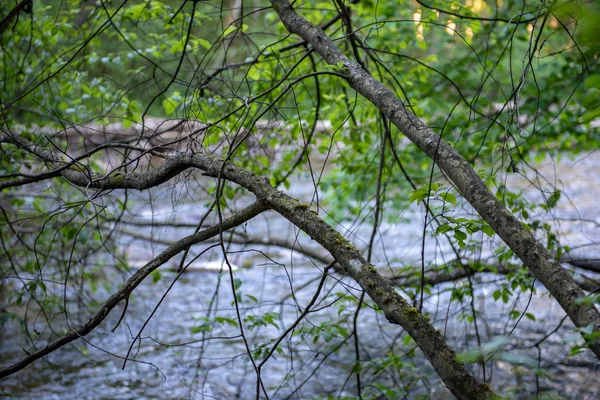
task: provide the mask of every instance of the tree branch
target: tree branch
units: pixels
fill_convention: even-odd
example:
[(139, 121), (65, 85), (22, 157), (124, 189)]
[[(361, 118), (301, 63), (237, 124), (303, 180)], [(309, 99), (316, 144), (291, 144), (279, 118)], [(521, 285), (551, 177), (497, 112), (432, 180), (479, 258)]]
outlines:
[[(157, 186), (189, 168), (196, 168), (203, 171), (205, 175), (234, 182), (254, 193), (261, 207), (267, 207), (276, 211), (306, 233), (329, 252), (349, 276), (356, 280), (371, 298), (383, 311), (388, 320), (403, 327), (417, 343), (451, 391), (459, 398), (490, 398), (493, 394), (489, 386), (480, 384), (457, 359), (455, 353), (429, 321), (396, 292), (387, 279), (378, 273), (374, 266), (370, 264), (352, 244), (311, 210), (309, 206), (279, 191), (271, 185), (267, 179), (210, 155), (186, 153), (180, 153), (166, 158), (165, 164), (145, 173), (132, 172), (91, 178), (86, 174), (70, 169), (62, 171), (62, 176), (73, 184), (92, 189), (104, 190), (111, 189), (133, 189), (142, 190)], [(108, 312), (129, 295), (134, 288), (128, 284), (124, 290), (110, 298), (100, 312), (90, 322), (74, 332), (65, 336), (69, 339), (60, 339), (39, 352), (35, 359), (25, 358), (29, 361), (16, 370), (20, 369), (34, 360), (67, 343), (88, 333), (99, 324)], [(49, 151), (38, 147), (19, 137), (13, 139), (32, 152), (49, 160), (58, 159)], [(146, 276), (150, 269), (154, 269), (169, 259), (161, 257), (164, 252), (159, 257), (161, 263), (157, 265), (154, 261), (146, 265), (138, 272)]]
[(114, 294), (104, 303), (100, 309), (87, 323), (76, 329), (70, 331), (64, 336), (50, 343), (43, 348), (30, 354), (20, 361), (10, 366), (0, 369), (0, 378), (8, 376), (21, 370), (33, 362), (69, 343), (88, 334), (99, 325), (120, 302), (128, 299), (135, 288), (153, 271), (170, 260), (174, 256), (193, 245), (218, 235), (223, 231), (237, 226), (253, 218), (269, 208), (263, 202), (259, 201), (247, 207), (230, 217), (223, 220), (221, 224), (216, 224), (198, 233), (185, 237), (174, 243), (132, 275), (121, 289)]
[(21, 11), (31, 14), (32, 10), (33, 0), (23, 0), (13, 8), (0, 22), (0, 36), (8, 26), (12, 19), (16, 17)]
[[(600, 313), (593, 305), (577, 302), (586, 295), (572, 277), (548, 251), (498, 200), (489, 190), (483, 181), (470, 165), (459, 153), (409, 110), (396, 95), (341, 52), (324, 32), (298, 15), (287, 0), (272, 0), (272, 5), (288, 31), (297, 34), (312, 45), (314, 50), (329, 64), (340, 66), (350, 86), (370, 101), (409, 139), (437, 163), (439, 167), (452, 181), (465, 198), (523, 262), (537, 279), (541, 282), (556, 299), (577, 327), (596, 326), (595, 331), (600, 332)], [(590, 349), (600, 358), (600, 339), (588, 345)]]
[[(475, 266), (472, 262), (466, 261), (459, 263), (455, 260), (448, 263), (453, 268), (449, 271), (443, 270), (443, 266), (434, 266), (425, 273), (423, 284), (435, 285), (448, 282), (452, 282), (482, 273), (492, 273), (505, 275), (518, 269), (498, 263), (485, 263)], [(223, 239), (228, 242), (243, 245), (274, 246), (296, 252), (324, 264), (332, 263), (333, 259), (330, 255), (312, 246), (305, 246), (299, 243), (276, 237), (266, 238), (231, 232), (231, 234)], [(395, 276), (387, 276), (388, 283), (393, 286), (421, 286), (421, 273), (415, 269), (415, 273), (408, 273)], [(574, 277), (579, 287), (588, 292), (593, 292), (600, 289), (600, 282), (585, 276), (578, 277)], [(154, 243), (169, 245), (168, 241), (140, 233), (134, 230), (124, 229), (123, 233), (133, 238)], [(571, 260), (568, 256), (563, 256), (560, 261), (579, 268), (588, 269), (584, 266), (579, 265), (579, 262), (585, 263), (588, 259), (581, 259)], [(336, 273), (346, 275), (345, 271), (336, 262), (333, 266)], [(174, 226), (182, 226), (195, 228), (197, 226), (190, 224), (174, 224)], [(205, 242), (213, 242), (221, 239), (211, 238)], [(595, 265), (600, 261), (594, 259), (590, 261)], [(124, 224), (129, 225), (130, 220)]]

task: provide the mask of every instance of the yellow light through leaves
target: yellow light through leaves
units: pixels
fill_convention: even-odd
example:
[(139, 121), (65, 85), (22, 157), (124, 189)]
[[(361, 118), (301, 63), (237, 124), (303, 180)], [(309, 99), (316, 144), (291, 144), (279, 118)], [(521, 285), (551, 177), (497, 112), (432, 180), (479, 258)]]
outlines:
[(418, 24), (417, 27), (416, 36), (418, 40), (424, 40), (424, 29), (423, 24)]
[(424, 28), (422, 22), (421, 24), (421, 19), (422, 15), (420, 10), (417, 10), (413, 15), (413, 20), (416, 25), (417, 25), (416, 32), (416, 38), (419, 40), (424, 40)]
[(474, 34), (472, 29), (471, 27), (467, 27), (465, 30), (465, 35), (469, 41), (472, 39)]
[(420, 10), (416, 10), (418, 11), (413, 14), (413, 19), (414, 23), (418, 25), (420, 23), (421, 19), (421, 12)]
[(482, 0), (466, 0), (465, 5), (473, 11), (476, 12), (480, 11), (486, 7), (488, 5)]
[(448, 34), (450, 35), (454, 35), (456, 29), (456, 25), (452, 20), (448, 20), (448, 22), (445, 29)]
[(474, 0), (473, 2), (473, 6), (472, 10), (476, 12), (482, 10), (486, 5), (486, 3), (484, 1), (480, 0)]

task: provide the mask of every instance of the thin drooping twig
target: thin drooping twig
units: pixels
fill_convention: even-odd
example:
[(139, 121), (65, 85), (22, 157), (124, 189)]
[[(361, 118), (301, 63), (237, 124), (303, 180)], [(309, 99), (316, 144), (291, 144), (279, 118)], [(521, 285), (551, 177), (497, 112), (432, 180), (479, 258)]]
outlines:
[[(532, 273), (547, 289), (554, 296), (576, 326), (582, 328), (592, 325), (600, 332), (600, 313), (594, 305), (578, 301), (586, 295), (572, 277), (540, 242), (500, 202), (490, 191), (484, 182), (470, 164), (448, 143), (440, 139), (438, 135), (406, 107), (397, 96), (380, 82), (345, 55), (323, 31), (298, 15), (287, 0), (272, 0), (272, 4), (287, 30), (300, 36), (312, 45), (314, 50), (330, 65), (335, 65), (351, 87), (370, 101), (409, 139), (431, 158), (435, 160), (440, 169), (448, 176), (465, 198), (500, 237), (523, 262)], [(600, 339), (596, 339), (587, 345), (600, 359)]]
[(50, 343), (43, 348), (29, 354), (24, 358), (13, 365), (0, 369), (0, 379), (21, 370), (38, 359), (71, 342), (87, 335), (98, 326), (121, 301), (127, 300), (135, 288), (153, 271), (167, 262), (173, 257), (191, 246), (219, 234), (219, 229), (231, 229), (249, 220), (268, 209), (264, 203), (256, 202), (228, 218), (224, 219), (221, 227), (217, 224), (190, 236), (185, 237), (174, 243), (145, 265), (130, 277), (122, 288), (107, 299), (100, 309), (88, 322), (76, 329), (72, 329), (64, 336)]
[[(493, 393), (489, 387), (478, 382), (457, 359), (455, 353), (448, 345), (442, 336), (422, 314), (395, 291), (386, 278), (379, 274), (374, 266), (366, 260), (358, 249), (316, 214), (312, 212), (307, 204), (303, 204), (273, 187), (267, 178), (263, 177), (212, 156), (199, 153), (178, 153), (165, 159), (165, 163), (147, 172), (116, 173), (106, 176), (90, 176), (77, 170), (69, 169), (63, 171), (61, 176), (74, 184), (92, 189), (103, 190), (120, 188), (143, 190), (160, 185), (188, 169), (193, 168), (203, 171), (206, 176), (231, 181), (247, 189), (257, 197), (259, 206), (273, 209), (307, 234), (327, 250), (342, 267), (347, 274), (356, 281), (383, 312), (388, 320), (403, 327), (414, 339), (451, 391), (459, 398), (477, 398), (486, 399), (492, 397)], [(51, 152), (29, 143), (20, 137), (17, 141), (34, 153), (39, 153), (49, 160), (58, 159)], [(93, 326), (86, 324), (82, 329), (85, 335), (101, 322), (101, 318)], [(114, 301), (113, 307), (125, 297), (112, 297), (108, 300)], [(75, 334), (70, 340), (77, 338), (80, 334)]]
[(261, 370), (264, 365), (273, 354), (281, 342), (288, 336), (308, 314), (320, 294), (328, 274), (328, 272), (333, 266), (334, 262), (330, 262), (324, 269), (321, 278), (313, 296), (300, 315), (296, 319), (279, 337), (273, 344), (263, 360), (259, 363), (257, 367), (259, 375)]

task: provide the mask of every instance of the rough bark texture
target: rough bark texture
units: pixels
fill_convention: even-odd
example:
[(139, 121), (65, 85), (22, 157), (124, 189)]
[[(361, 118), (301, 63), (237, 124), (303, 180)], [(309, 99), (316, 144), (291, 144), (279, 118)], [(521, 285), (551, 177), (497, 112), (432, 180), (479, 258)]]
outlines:
[[(0, 142), (9, 142), (27, 150), (44, 160), (54, 169), (42, 176), (27, 178), (25, 183), (60, 175), (74, 184), (91, 189), (103, 190), (128, 188), (142, 190), (159, 185), (189, 168), (196, 168), (204, 171), (206, 175), (235, 182), (253, 192), (259, 200), (257, 208), (248, 214), (245, 218), (269, 208), (275, 210), (309, 235), (330, 252), (346, 273), (356, 280), (371, 298), (383, 311), (390, 322), (401, 325), (414, 339), (453, 394), (460, 399), (483, 399), (492, 397), (493, 393), (488, 386), (477, 381), (456, 358), (456, 354), (423, 315), (407, 303), (361, 254), (356, 248), (303, 204), (272, 187), (267, 180), (217, 158), (200, 154), (180, 153), (168, 158), (162, 166), (143, 173), (117, 173), (107, 176), (92, 176), (80, 170), (75, 163), (66, 163), (51, 152), (12, 135), (0, 134)], [(600, 315), (595, 307), (576, 303), (584, 294), (569, 274), (519, 221), (502, 206), (471, 167), (460, 155), (406, 108), (397, 96), (356, 64), (349, 60), (320, 29), (298, 16), (288, 2), (272, 0), (272, 4), (288, 30), (300, 36), (331, 65), (344, 65), (340, 73), (345, 76), (350, 86), (370, 101), (412, 141), (435, 161), (472, 205), (555, 297), (577, 327), (600, 323)], [(8, 375), (67, 343), (87, 334), (99, 324), (117, 304), (128, 297), (131, 292), (147, 274), (178, 252), (188, 247), (193, 240), (185, 238), (190, 242), (176, 244), (136, 273), (123, 289), (108, 299), (101, 309), (88, 323), (14, 365), (0, 371), (0, 377)], [(600, 358), (600, 343), (595, 342), (590, 347)], [(212, 229), (222, 230), (225, 226)]]
[[(417, 343), (441, 378), (455, 396), (460, 399), (488, 399), (494, 395), (489, 386), (477, 381), (456, 358), (456, 354), (447, 344), (442, 336), (417, 309), (413, 307), (395, 291), (386, 278), (380, 275), (352, 244), (325, 222), (305, 204), (279, 191), (270, 184), (268, 179), (254, 174), (232, 164), (208, 155), (184, 153), (168, 157), (163, 165), (147, 172), (115, 174), (100, 178), (95, 178), (74, 169), (65, 169), (60, 172), (61, 176), (76, 185), (98, 190), (119, 189), (132, 189), (145, 190), (167, 181), (188, 168), (203, 170), (205, 175), (234, 182), (254, 193), (258, 200), (256, 207), (243, 214), (247, 217), (270, 208), (276, 211), (305, 232), (331, 253), (347, 274), (353, 277), (383, 311), (388, 320), (403, 327)], [(32, 362), (67, 343), (87, 334), (101, 322), (116, 305), (127, 297), (145, 276), (183, 249), (199, 241), (190, 237), (181, 240), (186, 243), (172, 246), (144, 267), (129, 280), (123, 289), (109, 298), (101, 309), (88, 323), (14, 365), (0, 371), (0, 377), (16, 372)], [(0, 142), (7, 141), (27, 148), (39, 157), (51, 160), (50, 164), (57, 164), (58, 157), (49, 151), (33, 145), (21, 138), (0, 134)], [(223, 229), (229, 229), (231, 221), (225, 220)], [(199, 233), (206, 237), (210, 228)]]
[[(370, 101), (409, 139), (437, 163), (440, 168), (452, 181), (465, 198), (523, 262), (537, 279), (541, 282), (556, 299), (577, 327), (585, 327), (592, 324), (599, 330), (600, 314), (593, 305), (578, 304), (576, 300), (586, 295), (572, 277), (535, 237), (497, 200), (471, 166), (460, 154), (404, 106), (403, 102), (391, 91), (343, 54), (324, 32), (298, 15), (287, 0), (272, 0), (272, 4), (287, 30), (300, 36), (329, 64), (345, 66), (342, 71), (351, 87)], [(588, 346), (600, 359), (600, 341), (597, 340)]]
[(378, 273), (374, 266), (367, 262), (357, 249), (340, 234), (309, 209), (308, 205), (299, 202), (272, 187), (267, 181), (228, 163), (221, 171), (210, 168), (204, 169), (208, 175), (221, 177), (244, 186), (269, 206), (305, 232), (330, 252), (348, 275), (355, 279), (371, 298), (383, 311), (388, 320), (403, 327), (413, 338), (452, 393), (459, 399), (485, 399), (493, 397), (493, 393), (489, 387), (477, 381), (456, 358), (456, 354), (447, 344), (442, 336), (417, 309), (413, 307), (395, 291), (385, 278)]

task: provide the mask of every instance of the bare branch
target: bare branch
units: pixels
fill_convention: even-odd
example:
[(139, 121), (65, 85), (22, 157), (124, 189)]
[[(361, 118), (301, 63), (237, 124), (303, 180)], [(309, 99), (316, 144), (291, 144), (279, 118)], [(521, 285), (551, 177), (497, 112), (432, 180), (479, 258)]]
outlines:
[[(456, 354), (447, 344), (439, 332), (435, 330), (431, 323), (394, 290), (386, 278), (379, 274), (374, 266), (369, 263), (354, 246), (317, 215), (311, 211), (309, 206), (275, 189), (266, 178), (259, 177), (253, 173), (209, 155), (181, 153), (167, 158), (163, 165), (145, 173), (132, 172), (91, 179), (88, 175), (70, 169), (62, 172), (63, 177), (76, 185), (100, 190), (113, 189), (135, 189), (142, 190), (157, 186), (189, 168), (196, 168), (203, 171), (205, 175), (234, 182), (254, 193), (261, 207), (269, 207), (276, 211), (306, 233), (314, 240), (327, 249), (348, 275), (357, 281), (370, 297), (382, 309), (388, 321), (401, 325), (414, 339), (451, 390), (458, 397), (466, 395), (470, 398), (488, 398), (492, 396), (490, 388), (477, 382), (456, 358)], [(110, 298), (97, 316), (69, 337), (69, 341), (59, 340), (48, 350), (40, 351), (38, 358), (78, 337), (88, 333), (103, 320), (98, 315), (104, 315), (130, 293), (126, 288), (123, 293)], [(31, 151), (50, 160), (57, 159), (52, 153), (31, 144), (21, 137), (16, 140)], [(151, 263), (139, 270), (143, 274), (159, 265)], [(129, 284), (124, 287), (134, 290)], [(162, 263), (166, 261), (159, 256)]]
[(167, 262), (173, 257), (193, 245), (204, 241), (217, 235), (224, 230), (230, 229), (252, 219), (269, 208), (262, 202), (256, 202), (230, 217), (223, 220), (221, 224), (216, 224), (198, 233), (185, 237), (174, 243), (132, 275), (121, 289), (107, 299), (100, 309), (88, 322), (77, 329), (71, 330), (64, 336), (50, 343), (43, 348), (30, 354), (19, 362), (5, 368), (0, 369), (0, 378), (8, 376), (21, 370), (33, 362), (69, 343), (88, 334), (98, 326), (121, 301), (127, 300), (135, 288), (152, 272)]
[[(600, 312), (592, 305), (577, 302), (586, 295), (572, 277), (548, 251), (498, 200), (489, 190), (483, 181), (466, 160), (453, 148), (409, 110), (396, 95), (341, 52), (324, 32), (299, 16), (287, 0), (273, 0), (272, 4), (287, 29), (291, 32), (297, 34), (313, 45), (314, 50), (321, 55), (327, 63), (343, 67), (343, 72), (349, 85), (370, 101), (416, 145), (429, 156), (452, 181), (465, 198), (523, 262), (556, 299), (577, 327), (596, 326), (600, 332)], [(588, 346), (600, 359), (600, 339)]]

